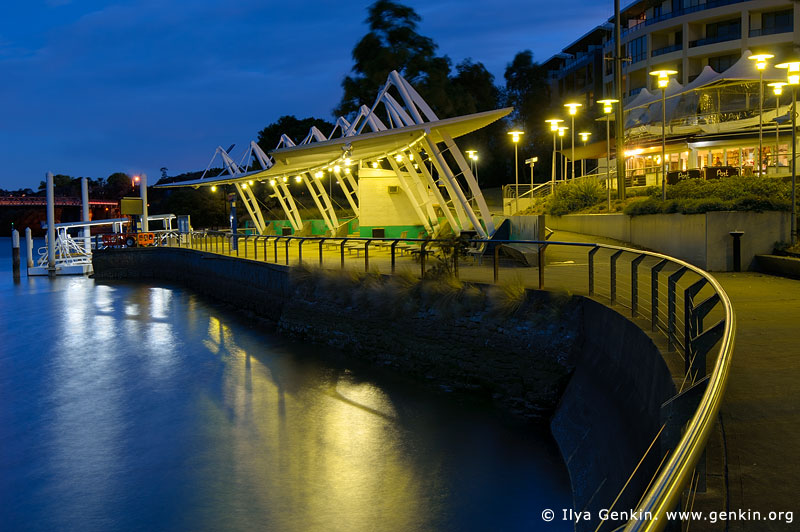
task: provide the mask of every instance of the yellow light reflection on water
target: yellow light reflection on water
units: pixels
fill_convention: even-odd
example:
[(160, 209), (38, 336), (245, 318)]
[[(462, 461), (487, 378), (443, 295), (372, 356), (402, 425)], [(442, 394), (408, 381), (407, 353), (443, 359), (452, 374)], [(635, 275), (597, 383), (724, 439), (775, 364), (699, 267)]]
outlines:
[[(419, 490), (434, 472), (418, 470), (411, 465), (407, 450), (398, 444), (397, 413), (389, 396), (378, 387), (320, 367), (285, 362), (279, 356), (262, 359), (238, 344), (229, 328), (213, 317), (209, 321), (206, 347), (215, 347), (224, 365), (220, 403), (207, 397), (202, 400), (202, 408), (209, 421), (214, 450), (226, 455), (221, 458), (231, 472), (224, 485), (236, 485), (238, 490), (228, 490), (219, 484), (214, 491), (214, 508), (236, 508), (236, 496), (243, 488), (248, 494), (248, 503), (270, 508), (291, 509), (270, 515), (271, 528), (285, 530), (329, 529), (354, 530), (374, 530), (377, 522), (387, 529), (419, 529), (426, 521), (426, 512), (420, 511), (419, 502), (424, 496)], [(214, 516), (208, 524), (230, 527), (253, 526), (251, 522), (239, 521), (236, 512)]]

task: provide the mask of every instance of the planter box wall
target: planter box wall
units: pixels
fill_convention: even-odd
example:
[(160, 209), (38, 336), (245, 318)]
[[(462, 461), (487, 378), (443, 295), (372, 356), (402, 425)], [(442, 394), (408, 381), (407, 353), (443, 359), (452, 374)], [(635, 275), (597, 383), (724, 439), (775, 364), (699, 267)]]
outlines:
[(664, 214), (632, 216), (621, 214), (604, 214), (568, 215), (559, 217), (547, 216), (547, 227), (555, 229), (611, 238), (674, 256), (709, 271), (731, 271), (733, 267), (733, 240), (729, 233), (735, 229), (746, 232), (742, 238), (742, 269), (751, 269), (755, 267), (755, 255), (771, 253), (775, 243), (779, 241), (788, 241), (790, 237), (790, 213), (777, 211), (763, 212), (723, 211), (691, 215), (675, 214)]

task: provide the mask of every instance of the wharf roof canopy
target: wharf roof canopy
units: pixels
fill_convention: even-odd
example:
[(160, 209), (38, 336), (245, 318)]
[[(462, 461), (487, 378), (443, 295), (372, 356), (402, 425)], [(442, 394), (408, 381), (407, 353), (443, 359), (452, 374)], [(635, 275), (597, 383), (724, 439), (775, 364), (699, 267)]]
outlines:
[(274, 164), (268, 169), (253, 171), (236, 175), (224, 174), (219, 176), (162, 184), (159, 188), (195, 186), (206, 186), (275, 178), (313, 172), (339, 163), (347, 157), (355, 161), (372, 161), (405, 149), (427, 135), (433, 143), (442, 142), (442, 134), (456, 138), (480, 129), (504, 117), (512, 112), (513, 108), (502, 108), (468, 115), (360, 134), (276, 149), (268, 153), (274, 158)]

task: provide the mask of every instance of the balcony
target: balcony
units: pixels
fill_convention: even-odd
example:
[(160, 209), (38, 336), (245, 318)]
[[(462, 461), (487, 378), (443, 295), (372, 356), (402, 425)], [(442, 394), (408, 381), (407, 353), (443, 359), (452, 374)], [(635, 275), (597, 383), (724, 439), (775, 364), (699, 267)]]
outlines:
[(784, 33), (788, 33), (793, 32), (793, 24), (788, 25), (780, 26), (770, 28), (758, 29), (751, 29), (749, 32), (749, 36), (750, 38), (763, 36)]
[(751, 0), (710, 0), (705, 3), (680, 9), (654, 17), (647, 19), (640, 23), (632, 27), (622, 29), (622, 37), (624, 37), (629, 33), (634, 32), (648, 26), (667, 20), (696, 12), (744, 2)]
[(709, 37), (689, 42), (689, 47), (691, 48), (713, 44), (721, 42), (736, 40), (741, 38), (741, 34), (727, 34), (723, 35), (719, 35), (714, 37)]
[(676, 44), (668, 46), (652, 50), (651, 57), (655, 57), (677, 51), (682, 50), (682, 44)]

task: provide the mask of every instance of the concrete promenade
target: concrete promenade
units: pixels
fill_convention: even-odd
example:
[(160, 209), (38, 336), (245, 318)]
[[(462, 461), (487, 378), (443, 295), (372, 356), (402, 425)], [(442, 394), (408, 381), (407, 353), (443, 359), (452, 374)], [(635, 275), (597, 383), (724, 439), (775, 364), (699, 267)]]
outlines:
[[(733, 302), (738, 322), (732, 370), (721, 414), (727, 460), (728, 480), (728, 509), (733, 510), (747, 510), (760, 511), (763, 517), (771, 511), (793, 511), (795, 520), (800, 518), (800, 418), (800, 281), (750, 272), (742, 273), (720, 273), (715, 275)], [(784, 521), (732, 521), (728, 523), (730, 531), (771, 530), (782, 531), (799, 529), (799, 523), (788, 524)]]
[[(711, 273), (722, 285), (732, 302), (737, 316), (737, 325), (733, 363), (720, 416), (719, 430), (710, 438), (708, 451), (709, 471), (707, 495), (698, 495), (693, 509), (708, 512), (736, 512), (736, 519), (691, 523), (690, 530), (781, 531), (800, 529), (798, 521), (788, 524), (786, 518), (770, 521), (769, 512), (793, 511), (793, 520), (800, 520), (800, 392), (800, 281), (752, 272), (732, 273)], [(553, 237), (560, 240), (592, 241), (625, 245), (608, 239), (558, 231)], [(740, 517), (739, 510), (752, 512), (747, 520)], [(752, 519), (755, 512), (760, 512), (761, 520)]]

